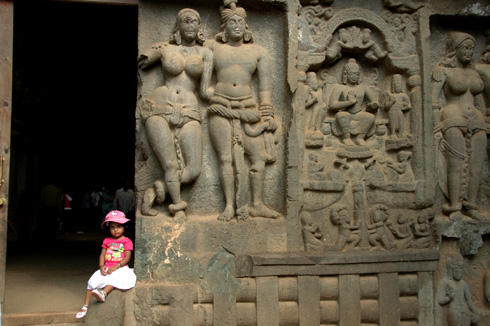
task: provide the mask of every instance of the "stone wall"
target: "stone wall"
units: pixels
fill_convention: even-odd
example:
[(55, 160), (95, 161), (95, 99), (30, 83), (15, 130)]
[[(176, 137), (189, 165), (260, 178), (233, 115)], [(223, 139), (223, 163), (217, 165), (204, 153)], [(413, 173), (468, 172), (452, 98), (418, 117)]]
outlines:
[(488, 239), (490, 225), (489, 172), (487, 145), (490, 82), (490, 6), (472, 1), (315, 0), (287, 1), (183, 1), (177, 5), (161, 1), (139, 0), (139, 91), (136, 111), (137, 139), (135, 183), (138, 197), (135, 262), (138, 284), (131, 293), (134, 305), (124, 318), (127, 325), (488, 325), (489, 319), (490, 285)]

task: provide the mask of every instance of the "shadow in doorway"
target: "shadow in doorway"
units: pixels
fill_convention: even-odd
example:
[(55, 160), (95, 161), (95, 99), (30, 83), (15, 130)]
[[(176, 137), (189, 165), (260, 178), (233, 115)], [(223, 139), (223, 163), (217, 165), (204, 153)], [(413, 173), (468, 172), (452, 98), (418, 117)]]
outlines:
[[(126, 180), (134, 177), (135, 114), (137, 85), (137, 30), (138, 8), (134, 6), (121, 6), (66, 2), (34, 1), (15, 2), (14, 15), (14, 37), (11, 156), (9, 186), (9, 224), (11, 228), (8, 237), (6, 288), (4, 313), (23, 313), (72, 310), (77, 311), (83, 303), (86, 281), (97, 268), (100, 246), (105, 235), (100, 230), (101, 217), (80, 217), (69, 234), (59, 234), (54, 243), (49, 244), (44, 240), (39, 221), (40, 189), (51, 179), (57, 180), (59, 188), (74, 190), (74, 208), (80, 209), (84, 191), (109, 187), (114, 192)], [(23, 293), (27, 296), (14, 297)], [(28, 200), (22, 197), (27, 193)]]

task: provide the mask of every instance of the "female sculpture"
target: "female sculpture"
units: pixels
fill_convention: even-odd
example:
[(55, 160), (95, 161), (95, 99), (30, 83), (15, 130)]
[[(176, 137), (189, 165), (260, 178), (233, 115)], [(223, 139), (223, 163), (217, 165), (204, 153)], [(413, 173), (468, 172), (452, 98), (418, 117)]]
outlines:
[[(476, 202), (480, 179), (480, 173), (486, 154), (487, 139), (486, 134), (486, 126), (483, 114), (478, 110), (475, 104), (475, 96), (481, 93), (484, 87), (481, 77), (473, 67), (472, 60), (475, 43), (474, 38), (468, 34), (460, 32), (449, 32), (447, 39), (447, 53), (439, 65), (434, 71), (432, 78), (433, 87), (432, 100), (436, 123), (440, 116), (440, 122), (436, 127), (436, 131), (441, 130), (443, 139), (441, 143), (447, 163), (447, 188), (449, 204), (443, 206), (443, 213), (449, 214), (460, 211), (464, 208), (466, 214), (475, 219), (480, 220), (484, 219), (478, 210)], [(466, 166), (468, 173), (464, 172)], [(436, 114), (440, 109), (440, 115)]]
[(142, 213), (146, 215), (156, 215), (157, 211), (152, 208), (154, 201), (163, 202), (167, 190), (173, 203), (168, 207), (171, 215), (186, 209), (187, 203), (181, 199), (180, 189), (181, 183), (187, 183), (195, 180), (201, 172), (202, 152), (202, 139), (201, 116), (198, 100), (195, 94), (199, 79), (199, 90), (202, 98), (209, 99), (212, 93), (210, 86), (212, 67), (212, 52), (201, 45), (205, 42), (202, 32), (201, 21), (199, 13), (192, 9), (182, 9), (178, 14), (169, 43), (162, 42), (153, 46), (151, 50), (140, 56), (139, 61), (140, 68), (145, 68), (160, 62), (165, 79), (164, 85), (155, 89), (145, 101), (142, 111), (142, 118), (148, 140), (165, 173), (164, 182), (156, 181), (153, 188), (148, 189), (145, 193), (142, 206)]

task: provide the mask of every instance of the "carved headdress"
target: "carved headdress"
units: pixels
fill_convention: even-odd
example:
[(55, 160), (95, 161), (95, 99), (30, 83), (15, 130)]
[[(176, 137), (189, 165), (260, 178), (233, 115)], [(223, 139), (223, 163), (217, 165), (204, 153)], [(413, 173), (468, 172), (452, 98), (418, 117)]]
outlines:
[(465, 41), (469, 39), (475, 42), (475, 39), (470, 35), (466, 33), (455, 31), (453, 31), (448, 33), (446, 43), (446, 48), (448, 53), (456, 51), (457, 48)]
[(458, 48), (464, 41), (469, 40), (475, 42), (475, 39), (469, 34), (462, 32), (452, 31), (447, 34), (446, 43), (446, 53), (443, 59), (441, 60), (440, 65), (444, 67), (456, 67), (457, 62), (456, 51)]
[[(241, 7), (236, 7), (237, 0), (224, 0), (224, 6), (220, 6), (220, 10), (221, 28), (220, 32), (216, 35), (216, 39), (224, 43), (228, 42), (225, 30), (225, 26), (228, 20), (235, 15), (242, 17), (246, 22), (247, 16), (246, 11)], [(252, 33), (249, 31), (247, 23), (246, 25), (243, 40), (245, 43), (249, 43), (253, 42)]]

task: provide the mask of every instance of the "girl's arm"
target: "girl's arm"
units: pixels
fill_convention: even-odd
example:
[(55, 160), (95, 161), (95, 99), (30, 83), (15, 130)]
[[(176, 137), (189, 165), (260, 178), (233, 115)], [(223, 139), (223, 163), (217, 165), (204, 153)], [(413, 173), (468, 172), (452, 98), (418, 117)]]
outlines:
[(125, 250), (125, 255), (124, 259), (120, 261), (120, 262), (108, 269), (107, 273), (110, 274), (113, 272), (129, 263), (129, 262), (131, 258), (131, 251), (129, 250)]
[(99, 268), (101, 272), (102, 275), (107, 275), (107, 272), (105, 270), (105, 260), (106, 248), (102, 248), (101, 253), (99, 257)]

